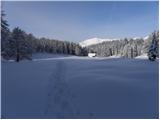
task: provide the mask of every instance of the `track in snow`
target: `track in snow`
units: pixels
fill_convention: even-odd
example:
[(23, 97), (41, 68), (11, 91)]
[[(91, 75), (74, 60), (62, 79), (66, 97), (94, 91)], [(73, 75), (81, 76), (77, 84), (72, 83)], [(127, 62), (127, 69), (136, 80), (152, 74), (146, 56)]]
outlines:
[(62, 61), (58, 61), (56, 65), (56, 71), (53, 70), (53, 72), (50, 77), (49, 79), (48, 88), (47, 100), (46, 111), (45, 109), (44, 114), (48, 117), (52, 117), (50, 116), (57, 118), (64, 118), (68, 117), (70, 118), (74, 117), (77, 113), (77, 110), (73, 107), (75, 107), (73, 103), (72, 104), (73, 95), (70, 90), (65, 80), (66, 78), (66, 66), (64, 62)]

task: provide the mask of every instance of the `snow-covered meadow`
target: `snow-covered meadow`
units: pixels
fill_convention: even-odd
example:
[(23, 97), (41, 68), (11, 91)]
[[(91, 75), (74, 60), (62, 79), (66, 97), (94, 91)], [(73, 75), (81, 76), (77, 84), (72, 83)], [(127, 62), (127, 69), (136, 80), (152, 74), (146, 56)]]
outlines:
[(11, 61), (2, 61), (2, 117), (5, 118), (158, 118), (158, 81), (158, 61), (152, 62), (146, 59), (138, 59), (109, 58), (90, 58), (86, 57), (64, 56), (57, 56), (46, 58), (40, 58), (37, 56), (31, 61), (21, 61), (18, 63)]

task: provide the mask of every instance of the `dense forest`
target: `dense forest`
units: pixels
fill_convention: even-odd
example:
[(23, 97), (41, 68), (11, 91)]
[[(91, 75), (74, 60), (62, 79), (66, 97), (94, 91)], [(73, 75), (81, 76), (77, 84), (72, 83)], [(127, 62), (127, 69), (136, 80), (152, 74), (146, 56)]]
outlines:
[[(145, 39), (141, 38), (137, 39), (139, 38), (132, 40), (134, 39), (128, 39), (126, 38), (121, 40), (109, 41), (105, 41), (105, 42), (90, 46), (87, 48), (91, 51), (89, 52), (96, 52), (98, 57), (99, 56), (108, 57), (108, 56), (117, 55), (128, 58), (133, 58), (140, 55), (144, 54), (148, 54), (148, 53), (152, 46), (152, 49), (154, 49), (156, 55), (156, 57), (159, 57), (159, 31), (155, 31)], [(154, 44), (154, 48), (153, 47)]]
[(90, 46), (86, 47), (88, 48), (82, 47), (78, 44), (71, 42), (45, 38), (36, 38), (33, 34), (29, 33), (29, 34), (24, 31), (18, 27), (14, 28), (12, 31), (9, 29), (9, 25), (5, 19), (5, 15), (4, 11), (2, 11), (1, 18), (1, 56), (5, 59), (9, 60), (10, 59), (14, 59), (18, 62), (23, 59), (27, 59), (31, 60), (32, 58), (32, 54), (37, 53), (44, 53), (63, 54), (67, 54), (81, 56), (87, 56), (89, 52), (96, 52), (98, 56), (103, 57), (101, 56), (106, 57), (116, 55), (120, 55), (118, 56), (129, 58), (133, 58), (135, 57), (146, 53), (149, 56), (159, 57), (159, 31), (156, 31), (151, 34), (147, 39), (128, 39), (126, 38), (122, 40), (111, 41), (107, 41), (102, 43)]
[(43, 38), (37, 38), (33, 35), (29, 33), (28, 35), (25, 31), (24, 31), (18, 27), (14, 28), (11, 32), (9, 29), (9, 26), (7, 22), (4, 18), (5, 16), (4, 11), (2, 11), (1, 21), (1, 55), (2, 55), (4, 59), (15, 59), (17, 62), (21, 60), (22, 59), (32, 59), (32, 54), (37, 53), (45, 53), (64, 54), (69, 54), (73, 55), (82, 56), (87, 55), (87, 50), (84, 48), (83, 48), (78, 44), (71, 42), (57, 40), (53, 39)]

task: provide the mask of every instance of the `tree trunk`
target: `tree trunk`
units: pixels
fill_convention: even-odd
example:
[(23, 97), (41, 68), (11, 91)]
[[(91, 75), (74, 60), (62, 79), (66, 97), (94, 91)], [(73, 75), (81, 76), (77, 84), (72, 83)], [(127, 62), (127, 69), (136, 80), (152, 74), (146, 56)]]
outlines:
[(17, 54), (16, 58), (16, 62), (19, 62), (20, 58), (19, 54)]
[(17, 49), (16, 58), (16, 62), (19, 62), (20, 60), (20, 56), (19, 49)]

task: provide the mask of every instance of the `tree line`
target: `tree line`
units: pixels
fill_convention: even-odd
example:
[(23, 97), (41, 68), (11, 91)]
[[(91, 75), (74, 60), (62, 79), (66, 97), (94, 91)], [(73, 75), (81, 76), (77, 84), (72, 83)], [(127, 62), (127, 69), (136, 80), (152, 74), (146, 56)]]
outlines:
[(131, 39), (127, 39), (127, 38), (121, 40), (109, 41), (105, 41), (105, 42), (94, 45), (88, 46), (89, 52), (96, 52), (97, 54), (97, 56), (106, 57), (114, 55), (118, 55), (122, 57), (129, 58), (135, 58), (133, 57), (139, 56), (143, 54), (147, 54), (151, 53), (149, 52), (152, 46), (153, 49), (153, 45), (154, 46), (154, 50), (152, 49), (153, 50), (156, 55), (156, 57), (159, 57), (159, 31), (156, 31), (151, 34), (148, 38), (144, 40), (143, 38), (135, 39), (136, 40)]
[(148, 54), (149, 59), (159, 57), (159, 31), (154, 32), (146, 39), (145, 40), (141, 38), (137, 39), (130, 39), (126, 38), (121, 40), (109, 41), (105, 41), (105, 42), (94, 45), (89, 46), (85, 48), (86, 47), (82, 47), (78, 44), (71, 42), (45, 38), (36, 38), (33, 34), (29, 33), (29, 34), (24, 31), (18, 27), (14, 28), (12, 31), (9, 29), (9, 25), (5, 19), (4, 17), (5, 17), (4, 11), (2, 11), (1, 18), (1, 56), (5, 59), (9, 60), (10, 59), (14, 59), (18, 62), (23, 59), (27, 59), (31, 60), (34, 53), (44, 53), (63, 54), (67, 54), (81, 56), (87, 56), (89, 52), (96, 52), (97, 56), (104, 57), (112, 56), (114, 55), (118, 55), (122, 57), (131, 58), (144, 54)]
[(9, 26), (7, 22), (4, 18), (5, 16), (4, 11), (2, 11), (1, 22), (1, 54), (4, 59), (14, 59), (18, 62), (23, 59), (32, 59), (32, 54), (37, 53), (46, 53), (63, 54), (67, 54), (81, 56), (87, 55), (87, 50), (84, 48), (83, 48), (78, 44), (71, 42), (57, 40), (53, 39), (43, 38), (36, 38), (33, 34), (29, 33), (29, 34), (24, 31), (18, 27), (14, 28), (11, 32), (9, 29)]

